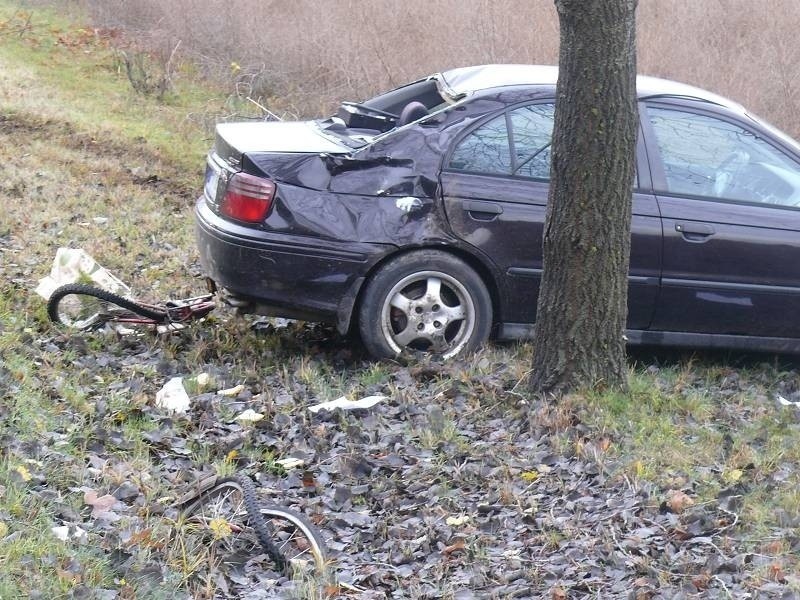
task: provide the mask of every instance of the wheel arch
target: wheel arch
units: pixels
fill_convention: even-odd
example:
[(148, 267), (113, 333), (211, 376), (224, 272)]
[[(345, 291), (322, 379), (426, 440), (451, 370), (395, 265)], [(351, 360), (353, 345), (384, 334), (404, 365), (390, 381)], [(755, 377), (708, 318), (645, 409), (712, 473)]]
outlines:
[(473, 253), (463, 248), (449, 245), (445, 246), (434, 244), (426, 244), (417, 246), (407, 246), (384, 256), (372, 266), (364, 276), (362, 284), (359, 289), (351, 308), (347, 330), (350, 334), (358, 330), (358, 310), (361, 304), (366, 289), (375, 273), (387, 263), (397, 258), (416, 251), (425, 250), (436, 250), (453, 256), (460, 259), (475, 271), (485, 285), (491, 299), (492, 311), (492, 329), (494, 334), (497, 323), (501, 321), (501, 294), (497, 278), (490, 266)]

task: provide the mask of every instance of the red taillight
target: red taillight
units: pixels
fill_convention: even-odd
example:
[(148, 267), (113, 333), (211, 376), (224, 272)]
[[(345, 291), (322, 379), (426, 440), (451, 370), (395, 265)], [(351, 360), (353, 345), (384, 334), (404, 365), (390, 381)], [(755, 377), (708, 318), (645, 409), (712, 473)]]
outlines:
[(224, 215), (236, 220), (254, 223), (263, 221), (271, 208), (276, 189), (274, 182), (263, 178), (243, 173), (237, 173), (229, 180), (225, 194), (220, 207), (220, 212)]

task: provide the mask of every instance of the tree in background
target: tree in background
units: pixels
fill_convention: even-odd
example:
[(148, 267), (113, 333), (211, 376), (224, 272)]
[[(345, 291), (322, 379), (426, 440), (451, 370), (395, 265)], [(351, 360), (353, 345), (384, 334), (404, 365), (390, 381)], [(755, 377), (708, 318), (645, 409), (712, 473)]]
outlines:
[(579, 387), (599, 385), (625, 388), (627, 381), (624, 332), (627, 314), (627, 283), (629, 262), (632, 191), (637, 129), (635, 23), (636, 0), (555, 0), (560, 22), (559, 71), (552, 152), (551, 183), (544, 235), (544, 264), (535, 325), (532, 391), (562, 393)]

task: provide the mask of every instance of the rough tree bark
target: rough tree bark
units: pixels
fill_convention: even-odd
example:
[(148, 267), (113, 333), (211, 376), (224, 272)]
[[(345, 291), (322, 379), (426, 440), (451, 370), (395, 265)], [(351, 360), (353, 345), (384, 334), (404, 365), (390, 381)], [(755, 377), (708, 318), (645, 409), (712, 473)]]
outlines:
[(544, 262), (534, 335), (534, 352), (531, 385), (534, 392), (564, 393), (579, 387), (599, 385), (623, 387), (627, 384), (624, 333), (627, 311), (627, 280), (629, 261), (632, 186), (638, 123), (636, 96), (635, 15), (637, 0), (555, 0), (560, 22), (560, 58), (552, 152), (551, 183), (544, 235)]

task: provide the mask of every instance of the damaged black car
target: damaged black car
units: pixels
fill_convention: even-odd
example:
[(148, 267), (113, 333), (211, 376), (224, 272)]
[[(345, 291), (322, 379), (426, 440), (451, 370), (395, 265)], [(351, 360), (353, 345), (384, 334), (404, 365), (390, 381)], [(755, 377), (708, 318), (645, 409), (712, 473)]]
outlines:
[[(547, 199), (557, 70), (551, 66), (487, 65), (439, 73), (359, 103), (344, 102), (330, 118), (300, 122), (220, 123), (207, 165), (204, 193), (196, 205), (197, 238), (202, 265), (227, 302), (246, 312), (334, 323), (340, 332), (357, 331), (373, 357), (392, 357), (407, 351), (431, 352), (446, 357), (475, 348), (489, 338), (516, 339), (532, 333), (542, 264), (542, 238)], [(800, 321), (795, 310), (800, 291), (800, 145), (733, 102), (691, 86), (639, 76), (640, 127), (634, 184), (628, 328), (629, 343), (800, 352)]]

